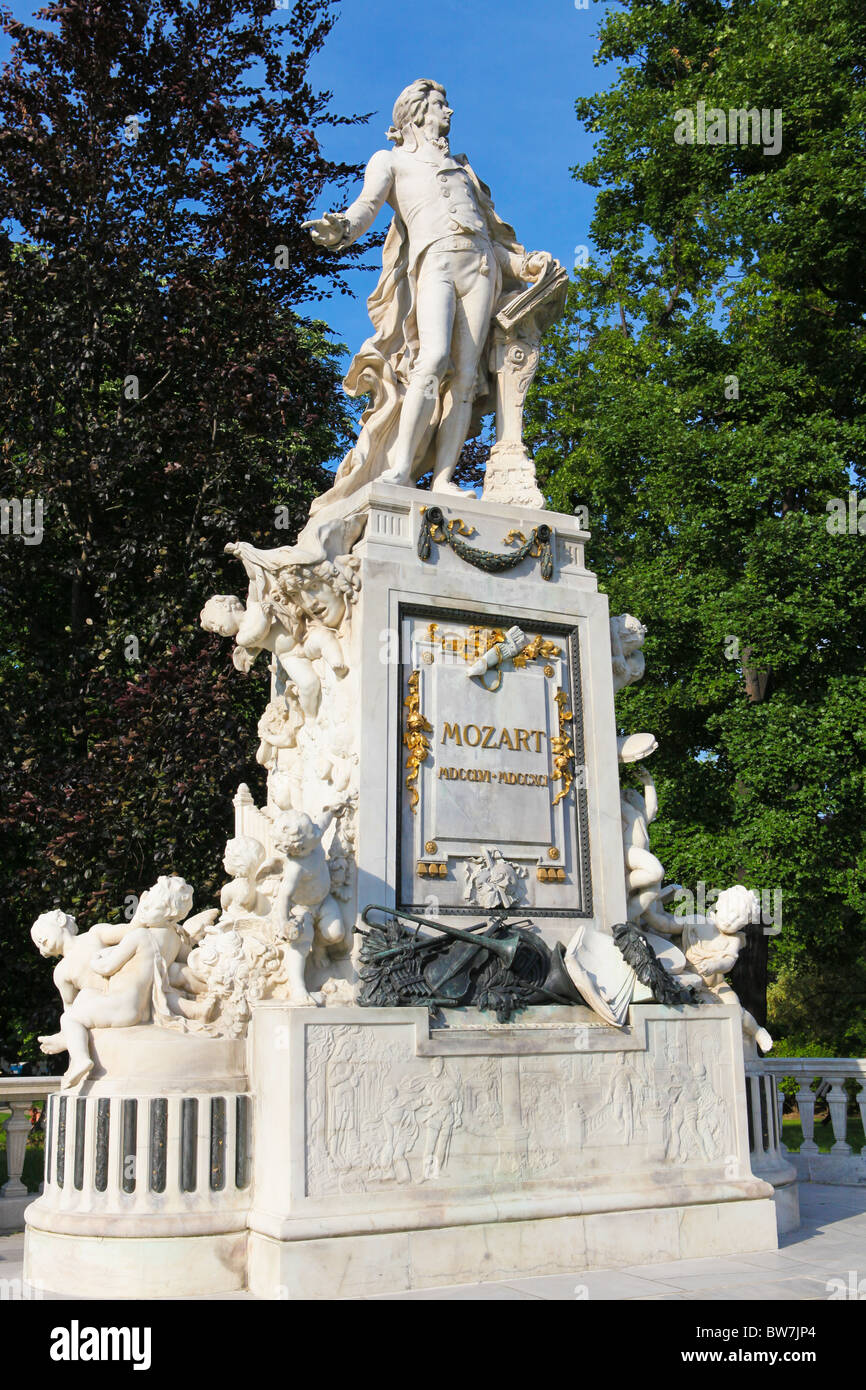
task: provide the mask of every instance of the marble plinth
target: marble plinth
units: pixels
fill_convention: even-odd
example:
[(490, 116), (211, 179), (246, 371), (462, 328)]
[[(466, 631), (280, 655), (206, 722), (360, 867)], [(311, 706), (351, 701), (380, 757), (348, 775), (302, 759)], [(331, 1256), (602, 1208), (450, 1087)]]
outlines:
[[(580, 921), (606, 931), (625, 916), (608, 600), (584, 562), (587, 534), (573, 516), (459, 496), (445, 498), (375, 482), (320, 513), (333, 526), (348, 514), (364, 518), (364, 534), (354, 547), (360, 586), (344, 648), (358, 690), (346, 718), (357, 759), (356, 914), (372, 903), (400, 907), (459, 927), (504, 906), (532, 920), (546, 941), (569, 943)], [(486, 574), (442, 542), (431, 540), (425, 559), (418, 552), (426, 517), (434, 503), (442, 509), (444, 525), (471, 551), (507, 556), (541, 525), (550, 529), (548, 578), (541, 554), (529, 554), (513, 568)], [(518, 626), (530, 643), (529, 654), (479, 677), (471, 675), (477, 655), (485, 653), (492, 633)], [(508, 883), (488, 901), (483, 891), (494, 852)], [(557, 739), (571, 743), (567, 777), (557, 773)], [(409, 748), (411, 715), (416, 714), (422, 737)], [(266, 836), (266, 829), (251, 817), (243, 831)], [(278, 755), (289, 770), (299, 759), (295, 750)], [(303, 796), (314, 795), (312, 774), (303, 783)]]
[(295, 1010), (267, 1002), (254, 1011), (250, 1064), (256, 1076), (257, 1141), (249, 1242), (249, 1290), (261, 1298), (355, 1297), (418, 1287), (777, 1248), (772, 1188), (750, 1173), (739, 1016), (727, 1006), (633, 1006), (626, 1029), (605, 1026), (587, 1008), (537, 1008), (507, 1026), (474, 1011), (446, 1014), (445, 1027), (431, 1027), (425, 1011), (412, 1009)]
[(25, 1279), (35, 1288), (73, 1296), (148, 1298), (229, 1292), (244, 1287), (246, 1272), (246, 1225), (251, 1183), (252, 1102), (247, 1089), (244, 1041), (181, 1034), (155, 1027), (94, 1030), (92, 1046), (96, 1064), (90, 1077), (75, 1091), (50, 1095), (46, 1117), (45, 1184), (43, 1194), (26, 1208)]

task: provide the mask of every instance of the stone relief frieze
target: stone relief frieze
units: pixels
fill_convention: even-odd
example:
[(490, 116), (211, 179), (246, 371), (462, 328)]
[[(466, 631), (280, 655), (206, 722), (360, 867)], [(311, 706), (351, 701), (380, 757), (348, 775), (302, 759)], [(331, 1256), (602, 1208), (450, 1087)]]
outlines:
[(311, 1196), (367, 1190), (392, 1183), (423, 1183), (441, 1178), (448, 1166), (454, 1132), (463, 1126), (464, 1084), (459, 1072), (440, 1058), (422, 1062), (412, 1058), (405, 1038), (395, 1039), (391, 1030), (367, 1029), (359, 1025), (319, 1026), (307, 1028), (307, 1190)]
[(477, 1187), (495, 1179), (528, 1182), (550, 1176), (570, 1179), (583, 1170), (603, 1171), (613, 1155), (627, 1150), (635, 1166), (719, 1164), (731, 1153), (730, 1121), (717, 1059), (719, 1033), (696, 1022), (688, 1048), (663, 1023), (650, 1024), (650, 1050), (566, 1056), (415, 1056), (410, 1029), (360, 1025), (311, 1025), (306, 1029), (307, 1196), (316, 1198), (409, 1187), (421, 1189)]

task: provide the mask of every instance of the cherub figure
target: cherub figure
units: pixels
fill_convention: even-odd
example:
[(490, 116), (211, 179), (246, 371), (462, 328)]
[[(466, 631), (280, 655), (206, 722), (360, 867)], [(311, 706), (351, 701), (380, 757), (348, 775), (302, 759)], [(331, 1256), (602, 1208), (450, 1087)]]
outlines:
[[(338, 902), (331, 892), (330, 866), (321, 841), (335, 817), (345, 813), (348, 802), (335, 806), (326, 806), (318, 823), (302, 812), (287, 811), (274, 818), (273, 843), (284, 858), (283, 874), (277, 893), (275, 935), (291, 941), (292, 1003), (314, 1004), (304, 984), (304, 966), (307, 954), (311, 951), (314, 964), (322, 968), (329, 963), (329, 949), (344, 945), (346, 934)], [(308, 930), (306, 912), (313, 927), (313, 932)]]
[(259, 883), (270, 875), (279, 871), (279, 866), (274, 859), (265, 863), (266, 850), (260, 841), (250, 836), (237, 836), (227, 841), (223, 861), (224, 869), (231, 877), (231, 881), (222, 888), (220, 898), (222, 913), (221, 923), (236, 925), (240, 921), (246, 918), (267, 916), (271, 906), (270, 900), (259, 891)]
[(69, 1052), (69, 1065), (63, 1079), (64, 1089), (80, 1082), (94, 1066), (90, 1051), (90, 1032), (93, 1028), (126, 1027), (152, 1022), (156, 1014), (167, 1018), (173, 1011), (192, 1018), (201, 1015), (201, 1004), (182, 997), (179, 990), (190, 989), (185, 960), (196, 931), (216, 917), (216, 909), (189, 919), (183, 932), (178, 927), (192, 906), (193, 890), (182, 878), (162, 876), (142, 897), (130, 923), (98, 924), (79, 937), (75, 919), (58, 910), (40, 915), (31, 929), (31, 936), (43, 957), (61, 956), (53, 975), (64, 1005), (58, 1033), (38, 1038), (45, 1053)]
[(284, 598), (277, 615), (271, 602), (255, 596), (252, 590), (245, 606), (236, 595), (215, 595), (208, 600), (199, 617), (204, 630), (235, 638), (234, 664), (239, 671), (248, 672), (262, 650), (271, 652), (296, 691), (299, 704), (306, 718), (316, 718), (321, 696), (321, 683), (313, 665), (314, 659), (323, 658), (339, 678), (345, 675), (347, 669), (339, 639), (324, 622), (309, 619), (298, 605)]
[[(678, 919), (683, 923), (682, 945), (688, 962), (715, 994), (724, 1000), (739, 999), (725, 977), (735, 966), (740, 951), (745, 947), (745, 928), (751, 922), (760, 922), (761, 906), (757, 894), (742, 885), (736, 885), (723, 891), (705, 916), (693, 916)], [(766, 1029), (762, 1028), (748, 1011), (742, 1009), (743, 1032), (755, 1041), (765, 1054), (773, 1047), (773, 1039)]]
[(256, 760), (260, 765), (271, 768), (276, 768), (279, 750), (296, 747), (299, 729), (303, 726), (303, 716), (295, 699), (286, 702), (281, 699), (269, 701), (259, 721), (257, 731), (260, 742), (256, 755)]
[(610, 618), (610, 629), (614, 693), (640, 680), (645, 672), (645, 659), (641, 650), (646, 636), (647, 628), (631, 614), (621, 614)]
[(637, 769), (643, 779), (644, 791), (643, 795), (634, 788), (626, 787), (621, 790), (621, 815), (628, 901), (627, 915), (629, 920), (639, 925), (644, 924), (666, 935), (679, 932), (682, 920), (674, 917), (664, 911), (660, 901), (665, 870), (650, 848), (649, 826), (657, 815), (658, 803), (654, 780), (643, 763)]

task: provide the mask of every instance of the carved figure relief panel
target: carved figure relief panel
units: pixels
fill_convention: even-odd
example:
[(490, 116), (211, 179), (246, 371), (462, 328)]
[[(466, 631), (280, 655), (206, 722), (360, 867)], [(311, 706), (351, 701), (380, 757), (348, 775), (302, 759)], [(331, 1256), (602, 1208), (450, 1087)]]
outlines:
[(306, 1194), (312, 1198), (413, 1189), (412, 1200), (436, 1199), (443, 1189), (478, 1189), (491, 1181), (606, 1180), (622, 1171), (649, 1171), (670, 1163), (684, 1169), (723, 1165), (731, 1154), (734, 1130), (718, 1061), (721, 1043), (717, 1025), (691, 1021), (688, 1030), (656, 1021), (649, 1024), (649, 1050), (602, 1053), (482, 1056), (415, 1056), (412, 1031), (403, 1025), (309, 1025), (306, 1031)]
[(551, 625), (520, 627), (507, 617), (485, 619), (465, 612), (403, 608), (400, 626), (401, 751), (398, 792), (401, 828), (398, 871), (398, 904), (408, 910), (438, 914), (472, 914), (524, 907), (534, 916), (590, 916), (592, 911), (577, 628)]

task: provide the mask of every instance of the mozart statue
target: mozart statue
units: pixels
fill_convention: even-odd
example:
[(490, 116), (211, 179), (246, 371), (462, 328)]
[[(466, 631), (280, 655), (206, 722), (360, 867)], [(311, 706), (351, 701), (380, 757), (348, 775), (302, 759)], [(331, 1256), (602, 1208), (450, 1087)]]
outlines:
[(339, 250), (352, 244), (369, 229), (386, 201), (395, 212), (384, 247), (382, 276), (367, 305), (375, 331), (352, 361), (343, 387), (351, 397), (370, 395), (357, 442), (341, 464), (333, 488), (314, 503), (312, 511), (349, 494), (373, 479), (410, 486), (431, 470), (434, 491), (462, 493), (452, 478), (465, 441), (478, 433), (483, 415), (496, 409), (498, 438), (491, 457), (501, 456), (512, 482), (496, 499), (544, 506), (522, 443), (522, 403), (537, 364), (541, 332), (562, 311), (568, 275), (546, 251), (529, 253), (517, 242), (514, 230), (497, 216), (489, 193), (463, 155), (451, 155), (448, 142), (451, 115), (442, 85), (420, 79), (406, 88), (397, 100), (388, 136), (395, 148), (376, 152), (368, 163), (361, 195), (345, 210), (304, 224), (317, 244)]

